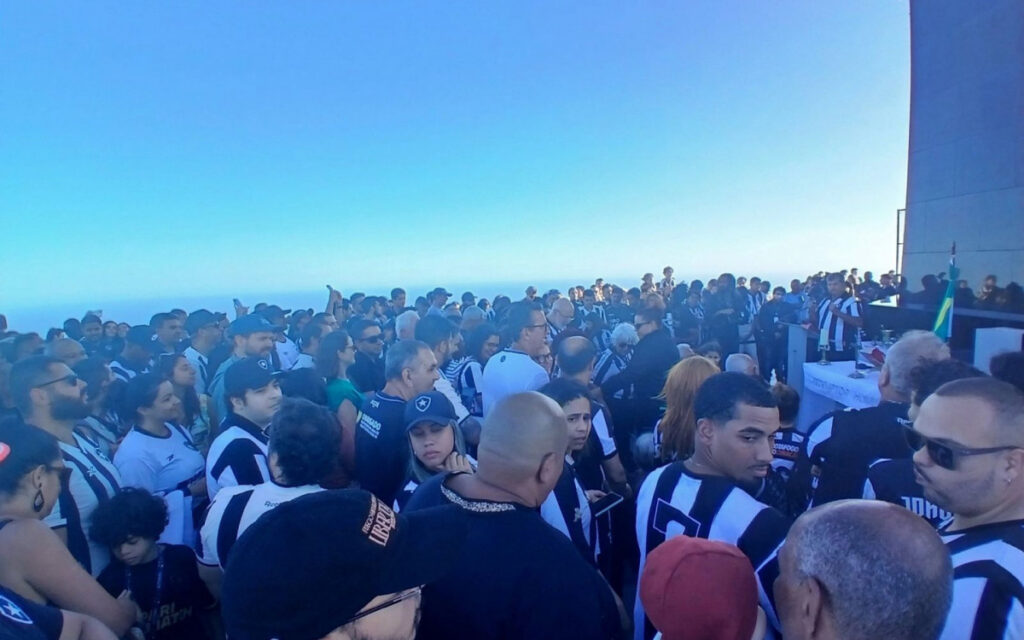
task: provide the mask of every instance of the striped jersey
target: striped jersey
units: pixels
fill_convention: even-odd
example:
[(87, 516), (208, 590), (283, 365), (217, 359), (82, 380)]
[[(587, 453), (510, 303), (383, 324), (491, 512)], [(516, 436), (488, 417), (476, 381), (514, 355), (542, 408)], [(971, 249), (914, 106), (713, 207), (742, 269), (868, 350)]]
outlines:
[[(683, 462), (673, 462), (654, 471), (644, 480), (637, 497), (636, 531), (640, 555), (639, 575), (642, 575), (647, 554), (668, 538), (683, 535), (725, 542), (737, 546), (750, 560), (757, 577), (760, 603), (773, 627), (780, 628), (774, 607), (773, 584), (779, 572), (777, 555), (791, 524), (782, 513), (756, 500), (728, 478), (696, 475), (687, 470)], [(637, 598), (634, 610), (635, 640), (648, 640), (654, 636), (655, 630), (645, 615), (641, 600)]]
[(832, 303), (844, 314), (855, 317), (861, 317), (859, 305), (854, 297), (845, 295), (835, 300), (825, 299), (818, 305), (818, 327), (821, 332), (827, 333), (830, 349), (838, 351), (846, 350), (854, 345), (857, 328), (847, 325), (842, 318), (832, 313), (831, 308)]
[(588, 563), (595, 564), (597, 552), (596, 546), (597, 542), (596, 521), (593, 517), (586, 495), (575, 473), (571, 457), (566, 456), (562, 474), (554, 488), (541, 505), (540, 510), (541, 517), (550, 525), (568, 538)]
[(261, 484), (271, 479), (267, 461), (268, 451), (268, 438), (263, 429), (254, 423), (232, 412), (227, 415), (221, 423), (220, 432), (211, 444), (207, 455), (206, 466), (207, 489), (209, 497), (213, 500), (221, 488), (232, 486)]
[(66, 528), (68, 549), (76, 560), (95, 577), (106, 567), (110, 560), (110, 550), (104, 545), (93, 542), (89, 537), (93, 514), (98, 506), (111, 498), (121, 489), (121, 479), (118, 470), (94, 442), (74, 432), (77, 447), (61, 441), (59, 444), (65, 464), (71, 471), (67, 485), (63, 486), (57, 503), (44, 522), (53, 529)]
[(952, 517), (952, 513), (943, 509), (925, 497), (922, 486), (915, 481), (913, 462), (911, 459), (896, 459), (882, 458), (873, 462), (868, 470), (863, 492), (863, 498), (881, 500), (902, 506), (920, 516), (935, 528)]
[(305, 495), (324, 490), (319, 485), (285, 486), (272, 481), (254, 486), (243, 486), (227, 487), (220, 491), (210, 506), (200, 537), (199, 562), (207, 566), (224, 568), (227, 563), (228, 554), (236, 541), (259, 517), (283, 503)]
[[(613, 349), (610, 348), (601, 353), (594, 367), (594, 372), (592, 378), (592, 382), (599, 386), (625, 369), (629, 361), (629, 357), (623, 357), (617, 354)], [(630, 393), (630, 389), (620, 389), (611, 396), (617, 399), (621, 399)]]
[(977, 526), (954, 532), (948, 531), (948, 525), (939, 528), (939, 532), (951, 555), (954, 572), (953, 599), (946, 625), (941, 636), (941, 640), (966, 639), (976, 640), (1017, 639), (1024, 638), (1024, 539), (1024, 519)]

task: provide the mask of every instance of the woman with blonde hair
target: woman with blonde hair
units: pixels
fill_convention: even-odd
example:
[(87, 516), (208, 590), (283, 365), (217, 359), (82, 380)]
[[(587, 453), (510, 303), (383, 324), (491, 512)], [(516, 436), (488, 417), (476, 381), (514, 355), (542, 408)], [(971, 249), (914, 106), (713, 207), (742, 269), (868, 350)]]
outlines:
[(704, 381), (721, 371), (713, 361), (701, 356), (693, 356), (680, 361), (668, 373), (665, 385), (659, 398), (666, 402), (666, 411), (655, 429), (656, 456), (663, 462), (688, 458), (693, 453), (696, 424), (693, 405), (697, 391)]

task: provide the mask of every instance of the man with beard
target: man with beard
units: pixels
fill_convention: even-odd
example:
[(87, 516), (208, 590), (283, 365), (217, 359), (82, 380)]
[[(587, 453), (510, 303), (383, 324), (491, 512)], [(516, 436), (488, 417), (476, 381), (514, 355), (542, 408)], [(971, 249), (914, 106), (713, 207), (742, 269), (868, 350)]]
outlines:
[[(780, 627), (773, 605), (768, 596), (778, 572), (777, 551), (787, 533), (789, 522), (779, 511), (755, 500), (748, 492), (765, 478), (773, 458), (772, 447), (773, 435), (781, 427), (777, 403), (765, 384), (752, 377), (736, 373), (720, 373), (706, 380), (697, 392), (694, 405), (695, 425), (695, 450), (692, 456), (657, 469), (648, 476), (638, 492), (636, 527), (642, 576), (647, 554), (667, 539), (680, 535), (711, 539), (735, 545), (748, 557), (757, 576), (761, 594), (760, 603), (773, 627)], [(654, 636), (654, 628), (646, 617), (642, 603), (638, 598), (634, 612), (635, 640), (648, 640)]]
[(96, 444), (74, 431), (74, 423), (89, 416), (89, 408), (85, 399), (85, 384), (59, 359), (36, 355), (16, 363), (12, 369), (10, 380), (12, 397), (26, 423), (49, 433), (57, 438), (69, 476), (57, 504), (44, 520), (67, 545), (74, 558), (94, 576), (98, 576), (110, 561), (110, 551), (105, 545), (92, 543), (89, 534), (93, 513), (99, 504), (107, 500), (120, 490), (120, 477), (116, 468), (101, 452)]
[(279, 327), (273, 325), (260, 314), (254, 313), (237, 318), (228, 326), (228, 335), (232, 345), (232, 353), (218, 368), (210, 382), (210, 392), (216, 412), (211, 418), (211, 423), (224, 419), (231, 407), (225, 393), (225, 374), (233, 364), (247, 357), (260, 358), (270, 364), (270, 355), (275, 345), (275, 333)]
[(926, 498), (954, 516), (938, 530), (952, 557), (954, 571), (953, 602), (942, 638), (1020, 638), (1024, 632), (1024, 604), (1022, 578), (1024, 571), (1024, 395), (1008, 383), (986, 377), (962, 379), (944, 384), (923, 402), (912, 427), (906, 428), (907, 440), (915, 452), (913, 458), (916, 479), (922, 487)]

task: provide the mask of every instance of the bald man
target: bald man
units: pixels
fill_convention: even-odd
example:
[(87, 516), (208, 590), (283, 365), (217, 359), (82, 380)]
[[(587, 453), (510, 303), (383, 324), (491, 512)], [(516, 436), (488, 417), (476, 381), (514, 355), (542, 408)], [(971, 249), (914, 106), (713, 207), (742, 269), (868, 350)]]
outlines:
[(55, 358), (62, 361), (70, 367), (85, 359), (87, 356), (85, 348), (79, 342), (69, 338), (59, 338), (47, 344), (44, 350), (44, 355)]
[(844, 500), (830, 503), (807, 512), (794, 523), (779, 554), (780, 574), (774, 585), (775, 603), (781, 619), (783, 636), (788, 640), (864, 640), (884, 638), (888, 640), (935, 640), (942, 631), (952, 598), (952, 565), (939, 537), (923, 519), (902, 507), (877, 501)]
[(424, 588), (420, 636), (426, 638), (614, 638), (623, 635), (621, 605), (601, 576), (578, 555), (570, 541), (542, 520), (537, 509), (553, 489), (561, 473), (568, 440), (565, 414), (554, 401), (534, 391), (510, 395), (495, 406), (485, 420), (478, 451), (478, 466), (476, 474), (440, 474), (423, 483), (409, 501), (406, 512), (444, 504), (456, 504), (471, 528), (456, 568), (445, 578)]
[(552, 302), (551, 309), (546, 316), (547, 320), (547, 339), (549, 343), (554, 343), (561, 333), (565, 331), (575, 321), (575, 308), (571, 301), (566, 298), (557, 298)]

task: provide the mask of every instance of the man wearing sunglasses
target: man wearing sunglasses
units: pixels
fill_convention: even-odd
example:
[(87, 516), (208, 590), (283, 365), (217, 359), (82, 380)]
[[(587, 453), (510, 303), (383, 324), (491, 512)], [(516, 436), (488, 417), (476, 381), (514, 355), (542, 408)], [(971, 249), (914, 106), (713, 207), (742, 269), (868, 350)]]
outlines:
[(233, 547), (224, 577), (222, 609), (227, 634), (235, 640), (305, 639), (352, 640), (413, 640), (418, 629), (421, 587), (442, 577), (453, 567), (467, 531), (454, 506), (397, 514), (372, 495), (359, 489), (317, 492), (282, 504), (257, 520)]
[(916, 479), (922, 487), (926, 498), (954, 515), (939, 531), (952, 557), (955, 572), (953, 604), (942, 638), (1019, 638), (1024, 636), (1024, 437), (1024, 395), (1012, 385), (992, 378), (970, 378), (946, 383), (923, 402), (912, 429), (907, 429), (907, 440), (915, 452), (913, 458)]
[(385, 362), (381, 356), (383, 349), (383, 333), (380, 325), (370, 319), (360, 319), (352, 322), (349, 332), (352, 337), (356, 350), (355, 360), (348, 370), (348, 377), (361, 393), (370, 393), (381, 390), (385, 386), (386, 380), (385, 371)]
[(74, 432), (74, 423), (89, 416), (90, 411), (85, 399), (85, 384), (60, 360), (45, 356), (35, 356), (17, 362), (11, 370), (10, 381), (12, 398), (26, 423), (49, 433), (58, 439), (65, 465), (71, 471), (57, 504), (44, 520), (67, 545), (74, 558), (94, 576), (98, 575), (110, 561), (109, 549), (105, 545), (93, 543), (88, 535), (93, 513), (99, 504), (107, 500), (120, 490), (120, 476), (117, 470), (92, 441)]

